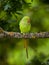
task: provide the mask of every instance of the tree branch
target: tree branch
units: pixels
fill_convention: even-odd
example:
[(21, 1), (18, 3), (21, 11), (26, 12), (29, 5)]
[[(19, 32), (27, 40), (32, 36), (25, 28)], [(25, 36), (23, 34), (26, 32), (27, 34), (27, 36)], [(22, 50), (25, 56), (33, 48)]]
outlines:
[(37, 33), (39, 32), (33, 33), (25, 33), (13, 32), (9, 32), (5, 31), (1, 33), (0, 34), (0, 38), (34, 38), (32, 39), (39, 38), (49, 38), (49, 32), (41, 32)]

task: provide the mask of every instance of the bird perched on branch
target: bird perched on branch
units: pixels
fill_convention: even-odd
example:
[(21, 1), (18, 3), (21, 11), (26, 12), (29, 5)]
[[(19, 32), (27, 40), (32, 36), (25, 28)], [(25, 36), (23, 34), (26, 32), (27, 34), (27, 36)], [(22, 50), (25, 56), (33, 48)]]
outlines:
[[(21, 20), (19, 24), (20, 29), (21, 33), (25, 34), (23, 33), (29, 33), (30, 29), (31, 29), (31, 25), (30, 21), (31, 21), (29, 16), (24, 16)], [(26, 49), (27, 58), (28, 58), (28, 54), (27, 43), (27, 39), (24, 39), (24, 46)]]

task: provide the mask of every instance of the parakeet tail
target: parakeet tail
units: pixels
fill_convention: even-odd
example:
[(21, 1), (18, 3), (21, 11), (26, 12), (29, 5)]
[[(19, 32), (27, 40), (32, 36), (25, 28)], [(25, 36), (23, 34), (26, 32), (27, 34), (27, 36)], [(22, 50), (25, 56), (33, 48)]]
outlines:
[(28, 49), (26, 47), (26, 53), (28, 59)]
[(27, 39), (24, 39), (25, 43), (24, 41), (24, 47), (26, 50), (26, 55), (28, 59), (28, 53), (27, 42), (28, 44)]

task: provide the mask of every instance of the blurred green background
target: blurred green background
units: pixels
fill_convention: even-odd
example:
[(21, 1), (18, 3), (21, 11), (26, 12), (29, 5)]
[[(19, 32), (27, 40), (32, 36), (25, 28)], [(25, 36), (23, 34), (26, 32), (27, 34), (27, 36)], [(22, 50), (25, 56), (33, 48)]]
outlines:
[[(20, 32), (19, 25), (19, 23), (22, 18), (23, 17), (27, 15), (28, 16), (30, 16), (31, 20), (31, 31), (29, 32), (48, 32), (49, 30), (49, 0), (0, 0), (0, 28), (1, 26), (4, 30), (9, 31)], [(27, 41), (28, 45), (28, 53), (29, 57), (27, 60), (26, 53), (24, 46), (24, 39), (12, 39), (8, 38), (6, 39), (5, 37), (4, 39), (0, 39), (0, 65), (49, 65), (49, 39), (48, 38), (42, 39), (28, 39), (28, 43)]]

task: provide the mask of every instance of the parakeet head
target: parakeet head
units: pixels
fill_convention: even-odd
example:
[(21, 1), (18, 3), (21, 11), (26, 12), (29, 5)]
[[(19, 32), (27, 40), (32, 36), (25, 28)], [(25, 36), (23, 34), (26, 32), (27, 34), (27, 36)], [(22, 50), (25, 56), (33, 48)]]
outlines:
[(30, 23), (30, 17), (28, 16), (24, 16), (22, 19), (22, 21)]

